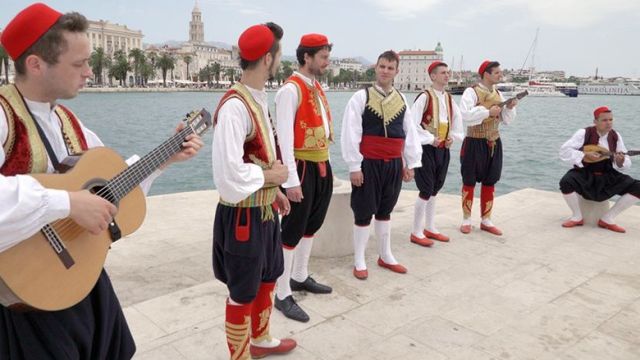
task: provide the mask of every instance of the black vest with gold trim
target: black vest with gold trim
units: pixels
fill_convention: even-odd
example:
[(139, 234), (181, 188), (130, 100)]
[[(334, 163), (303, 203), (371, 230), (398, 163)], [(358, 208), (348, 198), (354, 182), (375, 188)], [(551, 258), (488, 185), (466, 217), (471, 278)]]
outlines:
[(362, 117), (362, 124), (363, 130), (362, 135), (378, 136), (392, 138), (400, 138), (404, 139), (406, 135), (403, 128), (403, 120), (407, 107), (403, 97), (394, 87), (391, 93), (386, 96), (373, 86), (370, 86), (365, 89), (367, 96), (365, 108)]

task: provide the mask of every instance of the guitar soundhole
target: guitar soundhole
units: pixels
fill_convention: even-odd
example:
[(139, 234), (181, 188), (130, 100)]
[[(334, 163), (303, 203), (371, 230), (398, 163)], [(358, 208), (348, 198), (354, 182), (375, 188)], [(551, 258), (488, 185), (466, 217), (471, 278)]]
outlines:
[(118, 206), (119, 199), (116, 194), (112, 189), (107, 186), (106, 181), (102, 180), (93, 180), (85, 187), (88, 191), (105, 199), (115, 205)]

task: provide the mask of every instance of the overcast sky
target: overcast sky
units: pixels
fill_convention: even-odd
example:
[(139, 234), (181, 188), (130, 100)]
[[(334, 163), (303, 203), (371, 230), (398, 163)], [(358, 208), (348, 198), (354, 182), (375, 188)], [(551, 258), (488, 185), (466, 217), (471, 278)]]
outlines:
[[(334, 45), (332, 55), (338, 57), (362, 56), (373, 62), (383, 50), (433, 49), (439, 40), (443, 45), (445, 61), (450, 63), (455, 56), (455, 68), (459, 69), (460, 57), (464, 55), (464, 68), (475, 70), (484, 59), (498, 60), (507, 68), (521, 68), (535, 36), (536, 28), (540, 28), (535, 64), (538, 70), (564, 70), (570, 75), (593, 75), (597, 66), (602, 76), (624, 76), (640, 78), (640, 48), (637, 37), (640, 32), (640, 0), (463, 0), (455, 1), (433, 0), (323, 0), (308, 1), (207, 0), (198, 0), (205, 25), (205, 40), (234, 44), (244, 28), (257, 23), (273, 21), (283, 26), (285, 33), (283, 43), (285, 55), (294, 55), (300, 36), (305, 33), (318, 32), (326, 34)], [(188, 40), (188, 23), (195, 1), (155, 0), (82, 0), (51, 0), (46, 3), (61, 11), (79, 11), (92, 20), (103, 19), (143, 31), (145, 43), (154, 43), (170, 40)], [(1, 0), (0, 29), (20, 10), (32, 2), (22, 0)]]

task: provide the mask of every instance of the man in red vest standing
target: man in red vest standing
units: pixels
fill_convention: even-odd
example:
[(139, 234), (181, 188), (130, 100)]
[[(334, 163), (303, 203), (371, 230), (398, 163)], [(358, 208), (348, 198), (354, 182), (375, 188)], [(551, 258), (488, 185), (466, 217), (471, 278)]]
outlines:
[(273, 204), (277, 203), (279, 210), (285, 214), (289, 211), (289, 203), (285, 195), (280, 192), (279, 187), (286, 179), (287, 169), (277, 160), (276, 146), (268, 109), (267, 94), (264, 88), (266, 82), (275, 76), (280, 63), (282, 28), (273, 22), (250, 27), (243, 32), (238, 41), (242, 77), (221, 99), (214, 116), (215, 129), (212, 150), (213, 175), (220, 197), (215, 216), (213, 234), (213, 266), (215, 277), (226, 285), (230, 293), (226, 303), (225, 327), (231, 359), (259, 358), (270, 355), (287, 353), (297, 347), (293, 339), (277, 339), (270, 335), (270, 321), (275, 283), (282, 272), (282, 250), (279, 219)]
[(276, 95), (276, 130), (283, 163), (287, 166), (289, 173), (287, 181), (282, 185), (291, 204), (290, 214), (282, 218), (282, 236), (284, 260), (284, 271), (277, 283), (275, 307), (287, 317), (302, 322), (307, 322), (309, 317), (293, 298), (292, 291), (304, 290), (311, 293), (324, 294), (331, 293), (331, 287), (318, 283), (309, 275), (308, 266), (315, 233), (321, 228), (327, 212), (333, 191), (333, 176), (329, 158), (329, 146), (333, 139), (333, 127), (329, 105), (321, 85), (316, 78), (325, 74), (330, 63), (329, 58), (332, 46), (325, 35), (312, 33), (302, 36), (296, 53), (300, 68), (286, 82)]
[[(37, 234), (45, 225), (68, 217), (90, 234), (99, 234), (107, 229), (118, 210), (111, 202), (86, 190), (70, 191), (46, 188), (30, 175), (55, 172), (69, 155), (77, 155), (85, 150), (105, 146), (96, 134), (84, 126), (67, 107), (57, 104), (57, 100), (74, 98), (92, 75), (89, 61), (91, 50), (87, 35), (88, 21), (83, 15), (73, 12), (63, 14), (42, 3), (36, 3), (24, 9), (7, 24), (0, 38), (0, 42), (14, 62), (16, 72), (15, 83), (0, 87), (0, 200), (0, 253)], [(135, 343), (108, 275), (103, 269), (91, 292), (78, 303), (64, 310), (48, 311), (0, 306), (0, 359), (70, 359), (123, 360), (130, 359), (135, 351)], [(196, 154), (203, 144), (198, 136), (190, 134), (182, 145), (183, 150), (168, 160), (162, 168), (173, 162), (187, 160)], [(142, 182), (141, 186), (145, 194), (161, 171), (157, 171)]]
[(432, 82), (431, 87), (422, 92), (416, 99), (412, 107), (412, 114), (417, 125), (418, 136), (422, 145), (422, 166), (415, 169), (415, 179), (419, 192), (419, 196), (415, 204), (413, 230), (410, 236), (411, 242), (424, 246), (432, 246), (434, 240), (445, 242), (449, 241), (449, 237), (439, 232), (435, 226), (435, 208), (436, 196), (444, 184), (446, 177), (450, 160), (450, 148), (454, 141), (462, 141), (464, 137), (464, 132), (460, 110), (450, 94), (445, 89), (449, 80), (449, 67), (444, 63), (436, 60), (427, 69)]

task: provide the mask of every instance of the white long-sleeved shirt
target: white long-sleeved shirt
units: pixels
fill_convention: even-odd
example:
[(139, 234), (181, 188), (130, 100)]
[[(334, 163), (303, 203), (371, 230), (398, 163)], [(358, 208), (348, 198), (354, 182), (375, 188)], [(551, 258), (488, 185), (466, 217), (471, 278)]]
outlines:
[[(411, 109), (419, 140), (422, 145), (432, 145), (435, 139), (435, 136), (421, 126), (422, 119), (427, 100), (427, 96), (424, 92), (418, 96)], [(455, 141), (462, 141), (464, 138), (464, 126), (463, 126), (461, 113), (459, 108), (455, 101), (452, 101), (453, 124), (450, 129), (449, 132), (450, 137)], [(438, 99), (438, 105), (439, 123), (449, 123), (447, 107), (447, 103), (444, 91), (440, 91), (433, 89)]]
[[(579, 149), (583, 147), (586, 133), (585, 129), (579, 129), (574, 135), (561, 146), (559, 154), (561, 160), (571, 166), (584, 167), (582, 161), (585, 153)], [(622, 167), (619, 167), (614, 160), (613, 164), (614, 168), (621, 171), (628, 170), (631, 166), (631, 158), (626, 154)], [(598, 145), (612, 151), (616, 151), (616, 149), (609, 149), (608, 139), (607, 141), (608, 133), (607, 134), (599, 136)], [(617, 147), (617, 152), (627, 152), (627, 150), (620, 134), (616, 132), (618, 136)]]
[[(341, 147), (343, 159), (347, 164), (350, 172), (356, 172), (361, 170), (361, 163), (364, 158), (360, 151), (360, 145), (362, 138), (362, 117), (366, 104), (367, 96), (365, 88), (356, 92), (349, 101), (345, 109), (342, 123), (341, 136)], [(417, 135), (417, 130), (408, 104), (403, 118), (403, 129), (405, 133), (405, 139), (403, 152), (403, 156), (406, 166), (411, 169), (421, 166), (421, 160), (422, 150), (420, 142)], [(407, 103), (405, 96), (401, 94), (406, 105)], [(379, 92), (385, 93), (382, 89), (378, 87)]]
[[(246, 138), (251, 132), (253, 127), (248, 110), (239, 99), (230, 99), (219, 108), (217, 123), (213, 136), (212, 157), (213, 179), (221, 198), (229, 203), (236, 203), (241, 201), (264, 186), (265, 179), (262, 168), (255, 164), (243, 162), (244, 150), (243, 146)], [(267, 93), (247, 87), (252, 96), (262, 108), (265, 119), (269, 119), (268, 112)], [(265, 125), (272, 148), (275, 154), (275, 142), (271, 125), (268, 120)]]
[[(276, 132), (278, 136), (278, 144), (283, 163), (288, 169), (288, 179), (282, 186), (285, 188), (290, 188), (300, 186), (300, 181), (297, 172), (297, 168), (294, 155), (294, 123), (299, 101), (298, 92), (295, 84), (287, 83), (278, 91), (275, 98), (276, 120)], [(326, 110), (322, 101), (318, 99), (326, 135), (328, 140), (330, 134), (330, 130), (328, 118)], [(298, 72), (294, 72), (294, 75), (299, 77), (312, 87), (314, 86), (313, 80)]]
[[(483, 120), (489, 117), (490, 110), (481, 105), (477, 106), (478, 98), (474, 89), (472, 87), (465, 89), (460, 101), (460, 109), (462, 117), (466, 127), (481, 124)], [(505, 105), (500, 114), (500, 121), (507, 125), (516, 118), (516, 108), (508, 109)], [(500, 94), (501, 101), (505, 101), (505, 99), (501, 93)], [(490, 91), (487, 87), (482, 84), (478, 85)]]
[[(0, 175), (0, 235), (0, 253), (37, 233), (43, 226), (56, 220), (68, 217), (70, 213), (70, 199), (67, 191), (44, 188), (39, 182), (29, 175), (6, 176)], [(25, 98), (26, 104), (47, 137), (58, 160), (61, 161), (68, 156), (68, 151), (61, 132), (61, 123), (51, 104), (32, 101)], [(80, 124), (89, 148), (104, 146), (102, 142), (95, 133)], [(0, 144), (5, 144), (8, 134), (8, 126), (5, 112), (0, 107)], [(140, 185), (146, 194), (155, 178), (159, 175), (161, 171), (156, 171)], [(6, 161), (4, 149), (0, 146), (0, 168)], [(126, 161), (130, 165), (140, 158), (135, 156)], [(54, 169), (50, 160), (47, 172), (53, 173)]]

